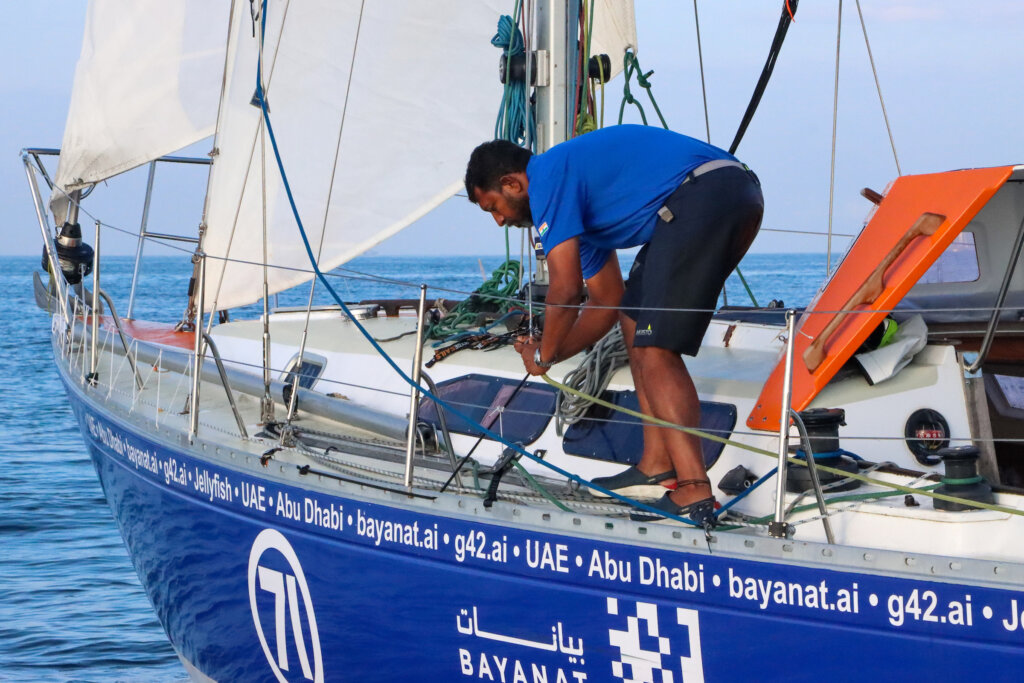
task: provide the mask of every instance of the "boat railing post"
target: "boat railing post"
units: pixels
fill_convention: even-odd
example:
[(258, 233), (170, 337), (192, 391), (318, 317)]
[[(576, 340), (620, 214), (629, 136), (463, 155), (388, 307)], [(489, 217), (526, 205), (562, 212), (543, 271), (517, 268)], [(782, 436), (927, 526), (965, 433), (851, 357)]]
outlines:
[(220, 377), (222, 385), (226, 393), (229, 404), (232, 411), (243, 441), (248, 439), (247, 431), (244, 422), (238, 410), (226, 371), (218, 349), (212, 337), (207, 333), (203, 331), (203, 338), (212, 355)]
[(154, 159), (149, 165), (147, 185), (139, 234), (127, 309), (126, 317), (132, 319), (133, 315), (140, 265), (144, 244), (148, 236), (147, 227), (155, 176), (156, 164)]
[(194, 261), (198, 266), (198, 289), (196, 301), (197, 314), (195, 326), (194, 359), (190, 406), (190, 417), (189, 438), (190, 444), (197, 434), (198, 425), (202, 362), (204, 353), (203, 338), (203, 333), (206, 264), (205, 253), (198, 251), (192, 256)]
[(826, 539), (829, 544), (835, 544), (834, 534), (829, 519), (829, 514), (817, 470), (812, 444), (801, 415), (795, 411), (790, 410), (791, 417), (799, 433), (804, 446), (805, 460), (821, 518)]
[(418, 309), (418, 318), (413, 362), (411, 375), (413, 382), (410, 393), (409, 421), (407, 433), (405, 477), (404, 483), (407, 489), (411, 491), (413, 482), (414, 458), (417, 433), (419, 393), (419, 387), (422, 365), (422, 352), (426, 323), (426, 296), (427, 288), (426, 284), (421, 284)]
[(97, 288), (99, 295), (103, 300), (107, 306), (110, 317), (113, 321), (118, 334), (127, 359), (132, 368), (138, 388), (141, 389), (145, 386), (140, 373), (138, 370), (137, 364), (130, 351), (130, 347), (127, 338), (121, 319), (118, 314), (116, 307), (111, 297), (101, 289)]
[(54, 249), (53, 239), (48, 233), (48, 227), (46, 217), (46, 213), (34, 171), (31, 166), (28, 155), (23, 153), (23, 160), (29, 185), (33, 196), (33, 201), (46, 255), (53, 284), (56, 291), (59, 306), (62, 314), (66, 319), (69, 313), (67, 293), (62, 285), (62, 279), (61, 270)]
[(986, 330), (977, 358), (965, 369), (969, 373), (975, 373), (979, 371), (984, 363), (990, 350), (1008, 290), (1024, 244), (1024, 220), (1022, 220), (1013, 246), (1008, 264)]
[(792, 308), (786, 311), (787, 331), (787, 336), (784, 371), (782, 401), (780, 409), (780, 423), (776, 494), (776, 507), (774, 519), (769, 525), (769, 535), (778, 538), (787, 538), (791, 529), (785, 521), (785, 498), (787, 475), (789, 436), (792, 384), (792, 368), (795, 338), (795, 326), (796, 314)]
[(93, 262), (93, 286), (90, 316), (91, 343), (90, 348), (90, 371), (86, 378), (88, 383), (93, 386), (97, 384), (98, 376), (98, 349), (97, 345), (98, 339), (99, 317), (100, 275), (100, 239), (101, 227), (100, 220), (95, 220), (95, 228)]

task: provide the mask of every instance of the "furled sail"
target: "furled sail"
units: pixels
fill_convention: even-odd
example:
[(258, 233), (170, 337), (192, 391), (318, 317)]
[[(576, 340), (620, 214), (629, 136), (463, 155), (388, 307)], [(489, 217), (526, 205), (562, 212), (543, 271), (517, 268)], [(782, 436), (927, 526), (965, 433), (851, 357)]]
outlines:
[(593, 38), (591, 42), (591, 55), (608, 54), (610, 58), (612, 71), (609, 77), (613, 77), (623, 70), (623, 55), (627, 49), (637, 50), (636, 26), (633, 0), (597, 0), (594, 12)]
[(180, 149), (213, 134), (224, 67), (230, 0), (91, 0), (87, 13), (82, 48), (76, 71), (52, 204), (56, 220), (62, 223), (67, 204), (64, 192), (84, 187)]
[[(384, 240), (451, 196), (460, 186), (469, 153), (475, 145), (491, 137), (502, 90), (497, 76), (498, 52), (489, 44), (501, 13), (507, 10), (505, 0), (466, 2), (462, 0), (305, 0), (291, 3), (270, 0), (265, 21), (264, 72), (271, 124), (298, 210), (321, 268), (327, 271)], [(229, 48), (228, 83), (218, 125), (217, 149), (211, 173), (203, 248), (208, 255), (206, 308), (226, 309), (257, 301), (262, 295), (265, 220), (269, 289), (273, 293), (310, 280), (309, 265), (258, 108), (252, 103), (257, 81), (258, 40), (252, 36), (247, 4), (236, 9)]]

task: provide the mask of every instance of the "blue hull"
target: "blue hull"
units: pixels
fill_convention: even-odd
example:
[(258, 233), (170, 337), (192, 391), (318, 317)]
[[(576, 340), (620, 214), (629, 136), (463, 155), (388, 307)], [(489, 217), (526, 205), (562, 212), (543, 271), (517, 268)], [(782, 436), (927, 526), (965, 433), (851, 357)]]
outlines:
[(1024, 593), (974, 585), (955, 584), (655, 548), (486, 523), (391, 505), (382, 505), (282, 484), (208, 462), (156, 441), (89, 400), (76, 385), (66, 387), (101, 482), (142, 583), (175, 649), (202, 673), (218, 681), (407, 680), (537, 682), (584, 681), (891, 680), (908, 674), (915, 679), (966, 680), (984, 671), (985, 680), (1017, 680), (1024, 667)]

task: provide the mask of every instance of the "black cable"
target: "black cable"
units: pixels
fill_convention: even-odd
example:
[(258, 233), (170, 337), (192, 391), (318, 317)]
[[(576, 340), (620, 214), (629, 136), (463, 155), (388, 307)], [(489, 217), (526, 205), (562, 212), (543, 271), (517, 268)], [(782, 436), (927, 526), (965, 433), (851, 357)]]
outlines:
[(788, 29), (797, 10), (798, 0), (784, 0), (781, 17), (770, 49), (768, 57), (742, 120), (729, 150), (729, 154), (735, 154), (739, 144), (757, 108), (772, 73)]

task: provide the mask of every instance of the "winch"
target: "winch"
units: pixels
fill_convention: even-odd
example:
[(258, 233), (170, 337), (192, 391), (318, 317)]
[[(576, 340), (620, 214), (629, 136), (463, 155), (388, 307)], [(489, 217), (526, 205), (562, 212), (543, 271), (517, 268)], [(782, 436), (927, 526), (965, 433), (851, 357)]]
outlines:
[[(72, 285), (79, 284), (83, 278), (91, 273), (93, 264), (94, 254), (93, 248), (82, 241), (81, 226), (77, 223), (65, 222), (54, 242), (59, 267), (67, 282)], [(42, 266), (44, 270), (50, 271), (48, 256), (44, 245), (42, 256)]]
[[(838, 431), (840, 426), (845, 426), (845, 411), (841, 409), (814, 408), (805, 410), (799, 413), (807, 434), (807, 441), (812, 452), (810, 456), (832, 468), (852, 473), (858, 472), (859, 468), (856, 460), (840, 447)], [(789, 467), (787, 471), (787, 492), (798, 493), (811, 489), (813, 485), (808, 468), (804, 467)], [(832, 485), (844, 479), (840, 474), (818, 470), (818, 476), (822, 486)], [(855, 480), (850, 480), (845, 483), (829, 487), (831, 491), (846, 491), (858, 488), (861, 482)], [(806, 458), (809, 454), (804, 451), (805, 444), (801, 443), (800, 447), (794, 450), (796, 457)]]

